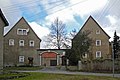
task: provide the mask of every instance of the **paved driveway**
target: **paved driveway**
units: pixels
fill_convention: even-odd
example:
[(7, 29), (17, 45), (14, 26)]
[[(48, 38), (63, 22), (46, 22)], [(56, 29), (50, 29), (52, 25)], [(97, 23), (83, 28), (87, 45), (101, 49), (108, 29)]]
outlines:
[[(101, 76), (107, 76), (112, 77), (113, 75), (114, 74), (102, 73), (98, 73), (84, 72), (73, 72), (67, 71), (66, 72), (65, 67), (63, 67), (60, 69), (59, 69), (55, 67), (46, 67), (40, 70), (32, 71), (20, 71), (23, 72), (39, 72), (46, 73), (50, 73), (63, 74), (68, 74), (81, 75), (88, 75)], [(119, 77), (120, 79), (120, 74), (115, 74), (114, 77)]]

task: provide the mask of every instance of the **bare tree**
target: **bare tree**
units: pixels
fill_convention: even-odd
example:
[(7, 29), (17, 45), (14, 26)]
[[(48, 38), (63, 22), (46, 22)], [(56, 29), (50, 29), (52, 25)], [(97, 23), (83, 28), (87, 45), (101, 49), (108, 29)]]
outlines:
[(68, 35), (67, 39), (66, 40), (66, 44), (64, 44), (66, 48), (67, 49), (71, 49), (72, 45), (72, 40), (75, 36), (77, 34), (77, 30), (75, 29), (73, 29)]
[(51, 48), (49, 47), (54, 48), (60, 49), (66, 46), (67, 37), (67, 33), (65, 24), (57, 18), (55, 20), (51, 25), (50, 29), (51, 31), (49, 35), (48, 35), (46, 40), (48, 40), (45, 42), (49, 43), (47, 45), (47, 47)]

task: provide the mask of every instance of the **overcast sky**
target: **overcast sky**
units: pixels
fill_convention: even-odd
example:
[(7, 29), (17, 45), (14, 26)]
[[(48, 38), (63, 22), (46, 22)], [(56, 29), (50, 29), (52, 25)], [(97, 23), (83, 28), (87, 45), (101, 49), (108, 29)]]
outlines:
[(0, 8), (1, 8), (10, 24), (10, 26), (8, 27), (6, 27), (5, 32), (7, 32), (19, 19), (23, 16), (28, 22), (38, 35), (41, 38), (46, 35), (50, 32), (48, 28), (50, 27), (51, 22), (53, 22), (56, 17), (57, 17), (65, 23), (67, 28), (68, 32), (74, 29), (75, 29), (79, 30), (85, 22), (87, 18), (91, 15), (93, 16), (93, 17), (100, 25), (111, 38), (112, 41), (115, 29), (120, 37), (120, 0), (0, 0)]

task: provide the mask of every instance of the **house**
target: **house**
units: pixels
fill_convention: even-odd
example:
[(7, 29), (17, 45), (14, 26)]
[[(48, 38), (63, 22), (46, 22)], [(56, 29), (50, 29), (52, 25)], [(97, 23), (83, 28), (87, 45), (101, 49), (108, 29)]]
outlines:
[(4, 14), (3, 15), (1, 8), (0, 11), (0, 69), (3, 69), (3, 39), (4, 27), (9, 25), (8, 22), (5, 17)]
[(39, 58), (40, 62), (39, 60), (40, 66), (54, 66), (65, 65), (66, 64), (65, 61), (65, 55), (66, 49), (37, 49), (37, 51), (39, 55)]
[(5, 68), (7, 66), (17, 66), (26, 65), (30, 64), (28, 65), (32, 65), (36, 66), (39, 65), (38, 57), (37, 52), (36, 48), (37, 49), (40, 48), (40, 44), (41, 40), (36, 34), (24, 18), (22, 17), (9, 31), (4, 37), (4, 64)]
[[(109, 39), (111, 38), (109, 36), (101, 27), (95, 20), (92, 16), (90, 16), (80, 30), (77, 34), (73, 39), (72, 42), (74, 43), (75, 39), (79, 37), (80, 32), (82, 32), (89, 31), (90, 33), (88, 37), (92, 39), (93, 42), (90, 50), (90, 53), (86, 54), (85, 54), (84, 58), (88, 58), (92, 57), (92, 59), (100, 58), (107, 59), (105, 58), (110, 58), (111, 53), (110, 48)], [(73, 44), (72, 44), (73, 47), (75, 45)]]

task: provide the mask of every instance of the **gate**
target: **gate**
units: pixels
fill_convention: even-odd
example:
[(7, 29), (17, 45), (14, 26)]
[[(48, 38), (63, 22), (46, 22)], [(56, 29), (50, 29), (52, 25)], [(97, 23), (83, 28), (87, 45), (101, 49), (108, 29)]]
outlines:
[(57, 60), (50, 60), (50, 66), (57, 66)]

